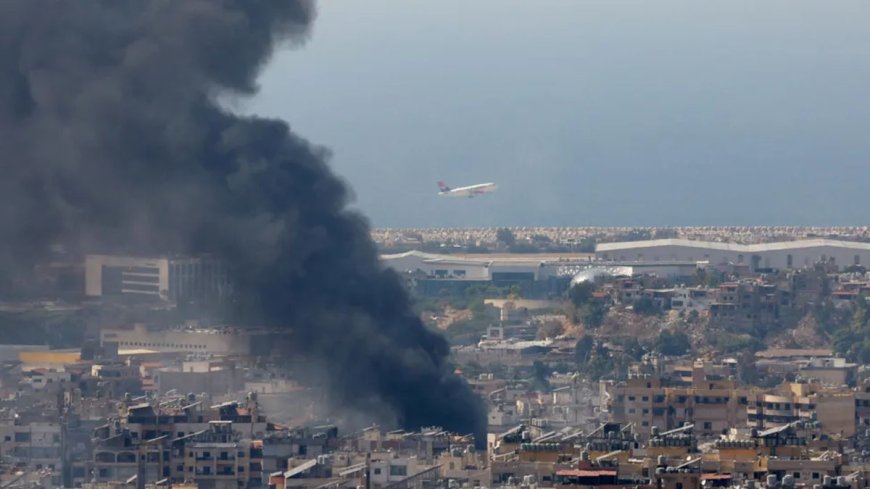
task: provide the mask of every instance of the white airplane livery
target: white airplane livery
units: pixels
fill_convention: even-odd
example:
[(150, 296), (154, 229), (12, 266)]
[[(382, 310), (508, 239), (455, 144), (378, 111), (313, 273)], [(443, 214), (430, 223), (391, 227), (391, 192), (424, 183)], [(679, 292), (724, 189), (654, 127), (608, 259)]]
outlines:
[(451, 188), (442, 181), (438, 181), (438, 186), (440, 191), (438, 195), (449, 197), (461, 197), (472, 198), (478, 195), (494, 192), (497, 189), (497, 185), (493, 183), (485, 183), (456, 188)]

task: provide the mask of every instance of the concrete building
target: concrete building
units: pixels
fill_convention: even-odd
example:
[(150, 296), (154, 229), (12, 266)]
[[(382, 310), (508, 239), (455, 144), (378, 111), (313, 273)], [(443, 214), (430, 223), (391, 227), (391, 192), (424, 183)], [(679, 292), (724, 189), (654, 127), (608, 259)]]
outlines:
[(218, 260), (205, 257), (141, 257), (98, 255), (87, 255), (85, 259), (85, 292), (88, 297), (105, 297), (131, 295), (170, 301), (189, 300), (221, 300), (232, 292), (225, 264)]
[(145, 350), (166, 353), (174, 352), (179, 353), (207, 353), (225, 355), (248, 355), (251, 350), (251, 335), (242, 331), (229, 328), (219, 329), (206, 329), (194, 328), (165, 330), (161, 329), (151, 329), (138, 323), (131, 328), (123, 328), (103, 329), (100, 333), (101, 346), (111, 343), (117, 344), (121, 354), (126, 350)]
[(0, 424), (0, 436), (2, 440), (0, 444), (0, 458), (5, 461), (20, 461), (39, 468), (47, 468), (60, 469), (61, 449), (61, 422), (25, 421), (20, 419), (13, 422)]
[(795, 382), (786, 384), (771, 392), (759, 392), (747, 410), (748, 420), (751, 425), (761, 429), (769, 429), (783, 426), (799, 421), (816, 421), (825, 434), (846, 438), (853, 436), (856, 432), (858, 417), (856, 410), (856, 392), (845, 388), (839, 389), (829, 388), (818, 382)]
[(835, 265), (841, 268), (853, 265), (870, 265), (870, 243), (821, 239), (814, 239), (758, 244), (744, 244), (698, 241), (683, 239), (661, 239), (655, 240), (608, 243), (602, 243), (596, 246), (596, 259), (606, 261), (631, 261), (646, 262), (669, 261), (686, 261), (707, 262), (712, 265), (732, 263), (749, 265), (753, 269), (779, 269), (802, 268), (821, 262)]
[(196, 362), (183, 362), (180, 368), (167, 367), (159, 369), (155, 374), (155, 381), (160, 392), (164, 393), (169, 391), (206, 393), (210, 395), (228, 394), (242, 390), (245, 385), (243, 373), (231, 362), (223, 361), (200, 361)]
[(653, 426), (663, 431), (678, 428), (687, 423), (695, 425), (695, 434), (705, 437), (714, 437), (731, 427), (746, 425), (747, 409), (751, 391), (737, 387), (735, 381), (710, 378), (700, 373), (694, 377), (691, 387), (669, 387), (660, 376), (650, 374), (632, 377), (620, 384), (602, 383), (602, 406), (606, 411), (610, 422), (625, 424), (633, 423), (640, 436), (650, 436)]
[(234, 430), (231, 421), (211, 421), (208, 431), (192, 436), (184, 445), (184, 465), (185, 469), (184, 480), (193, 481), (201, 489), (230, 489), (260, 487), (262, 482), (262, 460), (263, 456), (262, 441), (256, 440), (244, 439)]
[[(542, 298), (563, 292), (567, 288), (570, 281), (569, 262), (561, 262), (541, 257), (518, 255), (482, 255), (477, 257), (442, 255), (412, 251), (404, 253), (381, 256), (381, 263), (409, 280), (421, 294), (438, 294), (444, 292), (460, 293), (472, 286), (520, 287), (524, 298)], [(581, 262), (588, 265), (588, 259)]]
[(706, 312), (709, 308), (714, 299), (714, 294), (712, 289), (700, 287), (693, 288), (683, 287), (678, 287), (673, 289), (673, 293), (670, 303), (671, 310), (690, 312), (694, 311), (698, 313)]

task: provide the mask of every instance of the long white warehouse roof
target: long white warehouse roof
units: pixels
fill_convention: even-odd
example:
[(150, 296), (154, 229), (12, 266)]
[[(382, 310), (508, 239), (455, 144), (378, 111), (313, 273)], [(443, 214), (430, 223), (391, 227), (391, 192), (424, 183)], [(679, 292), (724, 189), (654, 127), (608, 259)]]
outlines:
[(606, 243), (596, 244), (596, 252), (609, 252), (654, 247), (677, 246), (713, 250), (730, 251), (748, 253), (756, 253), (769, 251), (801, 249), (823, 247), (829, 247), (870, 251), (870, 243), (825, 239), (812, 239), (754, 244), (744, 244), (701, 241), (682, 239), (659, 239), (653, 240)]

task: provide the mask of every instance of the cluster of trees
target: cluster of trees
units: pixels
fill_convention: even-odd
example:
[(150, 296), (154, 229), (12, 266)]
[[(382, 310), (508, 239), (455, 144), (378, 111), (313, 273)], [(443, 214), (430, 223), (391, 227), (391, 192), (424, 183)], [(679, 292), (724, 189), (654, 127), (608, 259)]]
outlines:
[(602, 324), (605, 318), (607, 311), (607, 306), (601, 302), (594, 300), (593, 292), (595, 291), (595, 287), (593, 283), (588, 281), (575, 284), (569, 289), (568, 294), (572, 307), (571, 314), (573, 323), (581, 323), (588, 328), (596, 328)]
[(598, 380), (603, 377), (609, 375), (618, 378), (624, 378), (629, 363), (639, 361), (646, 353), (653, 353), (665, 356), (681, 356), (691, 352), (691, 343), (689, 338), (685, 333), (678, 331), (673, 332), (665, 330), (650, 343), (643, 343), (635, 337), (631, 336), (609, 339), (616, 351), (611, 350), (602, 341), (598, 341), (591, 335), (585, 335), (576, 342), (574, 352), (574, 358), (578, 371), (594, 380)]
[(593, 380), (598, 380), (605, 376), (610, 375), (621, 378), (626, 362), (618, 356), (613, 354), (603, 343), (594, 341), (596, 340), (590, 335), (585, 335), (579, 339), (575, 345), (575, 360), (578, 372), (587, 376)]
[(867, 303), (863, 297), (859, 297), (855, 302), (851, 321), (833, 323), (833, 333), (832, 337), (834, 350), (852, 361), (864, 364), (870, 363), (870, 314)]

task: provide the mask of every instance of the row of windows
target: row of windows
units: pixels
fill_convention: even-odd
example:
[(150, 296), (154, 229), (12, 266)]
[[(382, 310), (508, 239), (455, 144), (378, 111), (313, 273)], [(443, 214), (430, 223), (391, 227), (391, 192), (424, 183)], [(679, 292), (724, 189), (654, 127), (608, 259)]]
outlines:
[(122, 346), (154, 347), (161, 347), (183, 349), (207, 349), (206, 345), (194, 344), (161, 343), (143, 342), (121, 341), (117, 343)]

